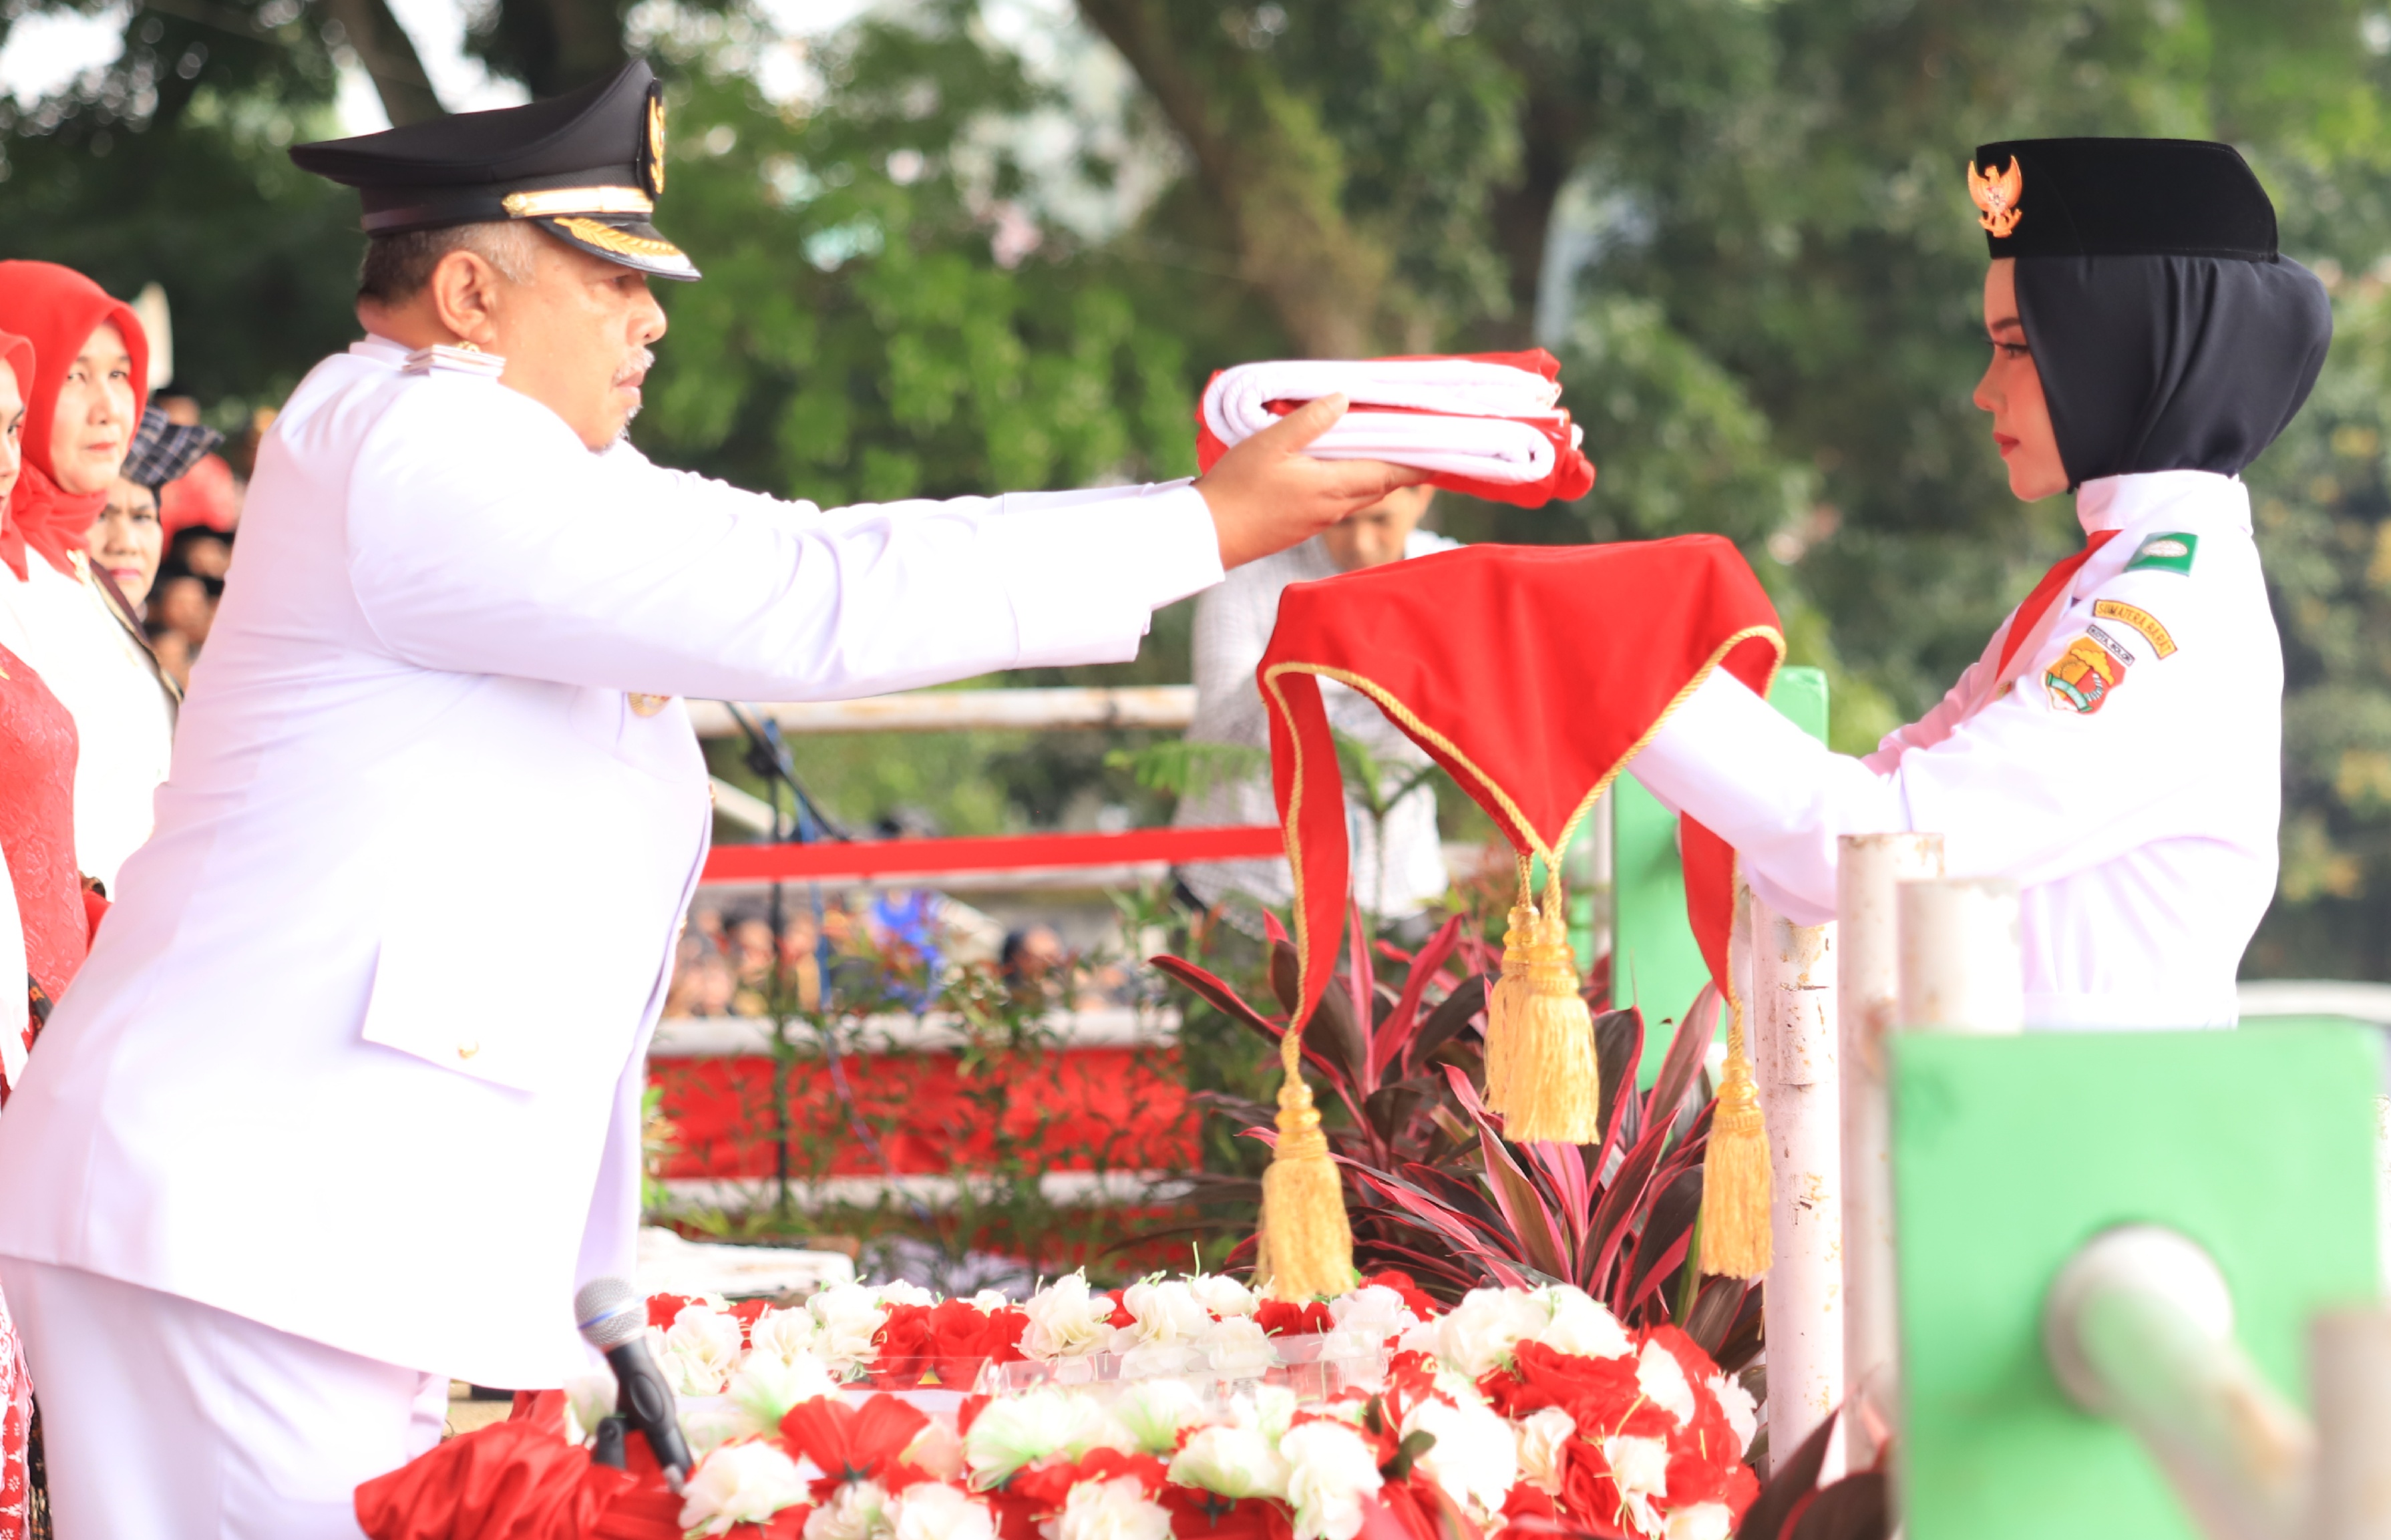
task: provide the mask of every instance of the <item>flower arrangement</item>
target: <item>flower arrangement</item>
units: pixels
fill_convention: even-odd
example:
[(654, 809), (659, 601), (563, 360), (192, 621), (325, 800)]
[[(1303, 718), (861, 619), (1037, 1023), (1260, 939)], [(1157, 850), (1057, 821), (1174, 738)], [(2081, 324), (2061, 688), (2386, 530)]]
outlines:
[[(630, 1477), (643, 1482), (651, 1529), (613, 1519), (588, 1533), (761, 1540), (1479, 1540), (1503, 1528), (1673, 1540), (1726, 1540), (1759, 1489), (1742, 1456), (1755, 1430), (1752, 1398), (1674, 1326), (1631, 1330), (1597, 1301), (1571, 1286), (1480, 1288), (1445, 1311), (1400, 1274), (1376, 1275), (1339, 1298), (1299, 1304), (1268, 1301), (1225, 1275), (1157, 1276), (1106, 1293), (1074, 1273), (1015, 1304), (995, 1294), (943, 1301), (908, 1285), (833, 1287), (795, 1309), (659, 1296), (651, 1301), (651, 1349), (680, 1393), (682, 1425), (696, 1461), (674, 1512), (640, 1441), (632, 1440)], [(551, 1395), (543, 1456), (582, 1443), (613, 1410), (612, 1377), (600, 1373)], [(497, 1432), (526, 1440), (522, 1422), (459, 1438), (420, 1462), (472, 1458), (457, 1447)], [(368, 1534), (385, 1539), (374, 1518), (373, 1482), (359, 1494)]]

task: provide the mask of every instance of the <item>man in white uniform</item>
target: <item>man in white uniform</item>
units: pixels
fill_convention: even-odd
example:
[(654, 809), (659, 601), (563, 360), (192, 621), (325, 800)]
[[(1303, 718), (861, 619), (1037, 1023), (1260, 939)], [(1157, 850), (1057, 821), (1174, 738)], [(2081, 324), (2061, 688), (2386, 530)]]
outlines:
[[(1238, 745), (1267, 755), (1270, 728), (1254, 672), (1269, 644), (1285, 588), (1456, 548), (1458, 543), (1418, 525), (1433, 500), (1433, 487), (1404, 488), (1309, 541), (1242, 568), (1197, 602), (1193, 646), (1196, 707), (1186, 736), (1189, 743)], [(1387, 806), (1381, 829), (1360, 798), (1348, 796), (1348, 835), (1357, 895), (1365, 907), (1385, 919), (1411, 916), (1443, 895), (1450, 884), (1439, 835), (1434, 790), (1423, 782)], [(1190, 891), (1207, 905), (1226, 905), (1230, 917), (1260, 936), (1260, 904), (1286, 907), (1295, 893), (1286, 861), (1277, 858), (1191, 866), (1183, 876)], [(1362, 743), (1385, 770), (1382, 796), (1430, 766), (1429, 758), (1367, 700), (1338, 683), (1322, 686), (1333, 729)], [(1174, 822), (1180, 827), (1271, 823), (1278, 818), (1269, 775), (1263, 769), (1252, 774), (1223, 774), (1196, 781), (1180, 803)]]
[[(1338, 414), (1329, 402), (1223, 459), (1202, 484), (818, 511), (654, 467), (620, 437), (663, 320), (645, 278), (697, 272), (647, 220), (663, 181), (662, 99), (644, 64), (576, 96), (293, 151), (300, 163), (361, 188), (372, 242), (359, 307), (368, 336), (312, 372), (274, 423), (248, 498), (239, 561), (193, 683), (157, 826), (0, 1125), (0, 1280), (23, 1328), (45, 1415), (50, 1483), (61, 1540), (355, 1537), (352, 1489), (435, 1440), (447, 1380), (549, 1387), (585, 1363), (570, 1311), (576, 1284), (633, 1267), (642, 1060), (711, 821), (707, 777), (680, 697), (836, 699), (1017, 666), (1131, 658), (1151, 613), (1416, 479), (1385, 465), (1314, 462), (1298, 451)], [(485, 929), (492, 894), (533, 895), (543, 944), (495, 949)]]
[(2240, 473), (2292, 420), (2314, 382), (2331, 335), (2329, 303), (2314, 276), (2278, 253), (2273, 209), (2255, 176), (2230, 147), (2183, 141), (2088, 139), (2006, 142), (1979, 148), (1970, 177), (1991, 249), (1984, 317), (1995, 356), (1976, 394), (2022, 499), (2074, 491), (2087, 549), (2053, 569), (1935, 710), (1861, 760), (1829, 754), (1723, 671), (1710, 675), (1629, 767), (1658, 796), (1732, 844), (1753, 891), (1799, 924), (1833, 915), (1838, 835), (1912, 829), (1944, 834), (1952, 875), (2009, 875), (2021, 885), (2027, 1024), (2058, 1029), (2230, 1026), (2239, 959), (2274, 893), (2280, 808), (2281, 657)]

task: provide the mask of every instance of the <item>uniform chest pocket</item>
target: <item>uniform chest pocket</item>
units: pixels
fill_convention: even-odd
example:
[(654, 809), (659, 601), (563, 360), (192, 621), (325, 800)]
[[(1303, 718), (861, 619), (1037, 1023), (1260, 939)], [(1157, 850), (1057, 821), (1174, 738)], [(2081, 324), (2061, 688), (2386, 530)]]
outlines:
[[(576, 690), (568, 715), (576, 736), (605, 750), (624, 764), (667, 782), (689, 782), (702, 779), (705, 770), (684, 704), (678, 698), (633, 695), (614, 689), (583, 688)], [(639, 707), (652, 705), (655, 709), (644, 712)]]

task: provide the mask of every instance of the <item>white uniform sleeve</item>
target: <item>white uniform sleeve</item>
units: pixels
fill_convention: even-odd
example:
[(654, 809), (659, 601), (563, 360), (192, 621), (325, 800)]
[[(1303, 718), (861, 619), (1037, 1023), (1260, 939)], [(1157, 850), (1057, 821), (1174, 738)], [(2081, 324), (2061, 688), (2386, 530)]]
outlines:
[(1828, 751), (1731, 676), (1717, 671), (1683, 704), (1630, 768), (1663, 803), (1701, 822), (1733, 845), (1754, 888), (1797, 923), (1816, 924), (1833, 915), (1839, 835), (1909, 829), (1945, 835), (1946, 870), (1955, 875), (2004, 875), (2035, 886), (2095, 867), (2153, 839), (2201, 834), (2215, 821), (2199, 790), (2204, 760), (2214, 748), (2215, 700), (2241, 695), (2230, 649), (2204, 632), (2184, 578), (2127, 573), (2099, 592), (2162, 615), (2182, 654), (2161, 658), (2140, 634), (2120, 622), (2099, 623), (2137, 658), (2090, 713), (2056, 700), (2043, 682), (2046, 670), (2086, 633), (2093, 598), (2077, 602), (2011, 690), (1929, 746), (1897, 751), (1889, 769)]
[(1207, 504), (1188, 484), (814, 510), (652, 465), (627, 447), (590, 455), (547, 408), (484, 382), (432, 379), (400, 391), (360, 448), (348, 501), (349, 570), (365, 620), (396, 656), (420, 666), (705, 698), (803, 699), (864, 695), (1011, 667), (1133, 658), (1154, 610), (1221, 579), (1217, 538)]

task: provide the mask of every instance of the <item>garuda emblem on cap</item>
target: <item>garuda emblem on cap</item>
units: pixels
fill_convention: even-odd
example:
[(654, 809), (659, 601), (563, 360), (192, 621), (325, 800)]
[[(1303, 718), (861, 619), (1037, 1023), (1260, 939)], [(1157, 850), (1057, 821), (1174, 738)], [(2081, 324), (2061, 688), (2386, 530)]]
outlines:
[(2015, 157), (2011, 156), (2006, 168), (1997, 174), (1987, 171), (1980, 173), (1971, 160), (1968, 169), (1971, 196), (1980, 210), (1980, 226), (1997, 239), (2010, 237), (2023, 216), (2018, 204), (2022, 190), (2022, 172)]
[(640, 170), (643, 181), (651, 197), (662, 197), (666, 182), (666, 107), (661, 84), (653, 84), (647, 97), (643, 152)]

